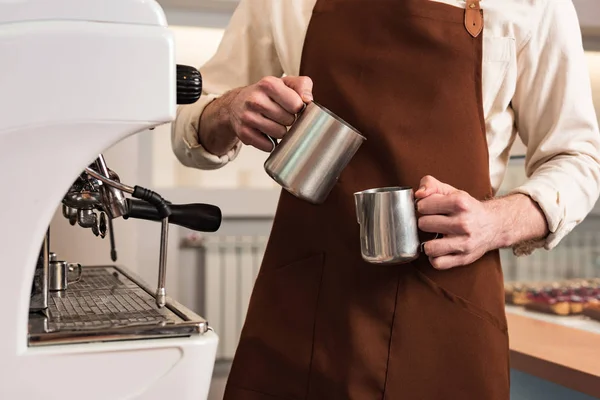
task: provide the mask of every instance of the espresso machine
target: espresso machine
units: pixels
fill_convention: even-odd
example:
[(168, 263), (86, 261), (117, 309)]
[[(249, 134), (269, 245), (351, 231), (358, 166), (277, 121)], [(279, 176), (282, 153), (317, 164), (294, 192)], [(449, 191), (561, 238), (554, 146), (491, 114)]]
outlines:
[[(173, 121), (177, 105), (193, 103), (200, 97), (202, 78), (196, 69), (175, 64), (173, 34), (169, 31), (163, 9), (153, 0), (0, 0), (0, 219), (0, 244), (5, 262), (1, 268), (0, 291), (3, 295), (3, 315), (0, 327), (0, 399), (118, 400), (123, 399), (207, 399), (218, 340), (207, 321), (171, 298), (165, 288), (167, 243), (170, 224), (176, 224), (200, 231), (216, 231), (222, 222), (219, 207), (206, 204), (174, 205), (153, 190), (122, 181), (101, 154), (108, 148), (132, 134), (152, 134), (152, 128)], [(98, 241), (113, 240), (112, 222), (115, 218), (152, 220), (162, 236), (156, 247), (160, 261), (156, 266), (157, 280), (151, 286), (120, 265), (84, 266), (53, 253), (50, 223), (57, 206), (74, 229), (96, 236)]]

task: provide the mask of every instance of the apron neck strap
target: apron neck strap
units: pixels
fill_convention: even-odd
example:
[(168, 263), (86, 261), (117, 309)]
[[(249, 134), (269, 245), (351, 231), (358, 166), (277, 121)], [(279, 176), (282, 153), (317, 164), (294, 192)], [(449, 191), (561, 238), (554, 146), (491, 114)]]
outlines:
[(480, 0), (466, 0), (465, 16), (464, 21), (466, 29), (472, 37), (476, 37), (482, 32), (483, 26), (483, 17), (480, 5)]

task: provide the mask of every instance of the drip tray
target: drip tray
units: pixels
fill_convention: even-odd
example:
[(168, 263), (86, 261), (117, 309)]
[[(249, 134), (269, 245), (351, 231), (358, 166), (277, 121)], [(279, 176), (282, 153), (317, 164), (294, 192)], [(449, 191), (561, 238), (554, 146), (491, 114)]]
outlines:
[(29, 346), (60, 344), (97, 342), (190, 336), (203, 334), (209, 329), (206, 320), (169, 298), (164, 308), (158, 308), (155, 303), (155, 298), (149, 288), (130, 272), (115, 266), (91, 266), (82, 268), (81, 278), (78, 282), (70, 283), (66, 291), (49, 293), (48, 308), (44, 313), (29, 313)]

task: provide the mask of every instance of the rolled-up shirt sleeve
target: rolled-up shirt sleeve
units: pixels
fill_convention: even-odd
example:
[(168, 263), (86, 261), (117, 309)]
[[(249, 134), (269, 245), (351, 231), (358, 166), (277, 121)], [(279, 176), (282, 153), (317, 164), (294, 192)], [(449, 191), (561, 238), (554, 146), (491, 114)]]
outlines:
[(274, 44), (271, 26), (271, 0), (241, 0), (233, 15), (214, 56), (200, 68), (203, 79), (203, 95), (195, 104), (178, 106), (176, 119), (171, 126), (171, 140), (174, 153), (182, 164), (189, 167), (208, 170), (220, 168), (236, 158), (242, 146), (241, 141), (225, 155), (217, 156), (208, 152), (199, 141), (199, 126), (200, 118), (206, 106), (220, 96), (235, 88), (246, 86), (254, 83), (266, 76), (279, 76), (283, 74)]
[(525, 165), (528, 179), (512, 192), (529, 195), (541, 208), (547, 220), (549, 235), (539, 242), (526, 244), (529, 248), (515, 248), (515, 252), (529, 253), (538, 247), (553, 248), (587, 216), (594, 206), (600, 193), (600, 137), (597, 118), (593, 103), (589, 73), (583, 49), (579, 22), (571, 0), (547, 0), (547, 4), (530, 38), (518, 53), (518, 81), (512, 104), (515, 113), (516, 129), (527, 149)]

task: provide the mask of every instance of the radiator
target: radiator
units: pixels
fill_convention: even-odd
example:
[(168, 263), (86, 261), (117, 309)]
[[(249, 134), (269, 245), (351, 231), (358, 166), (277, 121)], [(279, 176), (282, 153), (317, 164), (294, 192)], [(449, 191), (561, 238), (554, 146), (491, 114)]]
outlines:
[(266, 246), (268, 236), (207, 235), (187, 241), (186, 247), (193, 247), (197, 248), (201, 257), (200, 264), (203, 278), (202, 287), (203, 295), (202, 310), (196, 310), (208, 320), (211, 327), (219, 334), (220, 341), (216, 356), (220, 360), (231, 360), (235, 353), (246, 314), (250, 297)]
[[(226, 235), (212, 234), (204, 236), (188, 236), (184, 242), (185, 248), (194, 248), (200, 259), (199, 263), (202, 273), (199, 283), (202, 293), (201, 306), (191, 308), (208, 319), (209, 323), (221, 337), (217, 355), (219, 360), (231, 360), (235, 352), (245, 318), (250, 296), (264, 253), (268, 235)], [(515, 257), (510, 250), (502, 250), (501, 255), (505, 281), (550, 281), (574, 278), (600, 277), (600, 237), (596, 231), (600, 219), (590, 217), (562, 241), (558, 247), (551, 251), (540, 250), (527, 257)]]
[(514, 257), (511, 251), (505, 250), (501, 251), (501, 257), (505, 281), (512, 282), (549, 282), (577, 278), (600, 278), (600, 236), (598, 230), (600, 219), (596, 216), (590, 216), (579, 226), (562, 240), (558, 246), (551, 251), (539, 250), (528, 256), (522, 257)]

